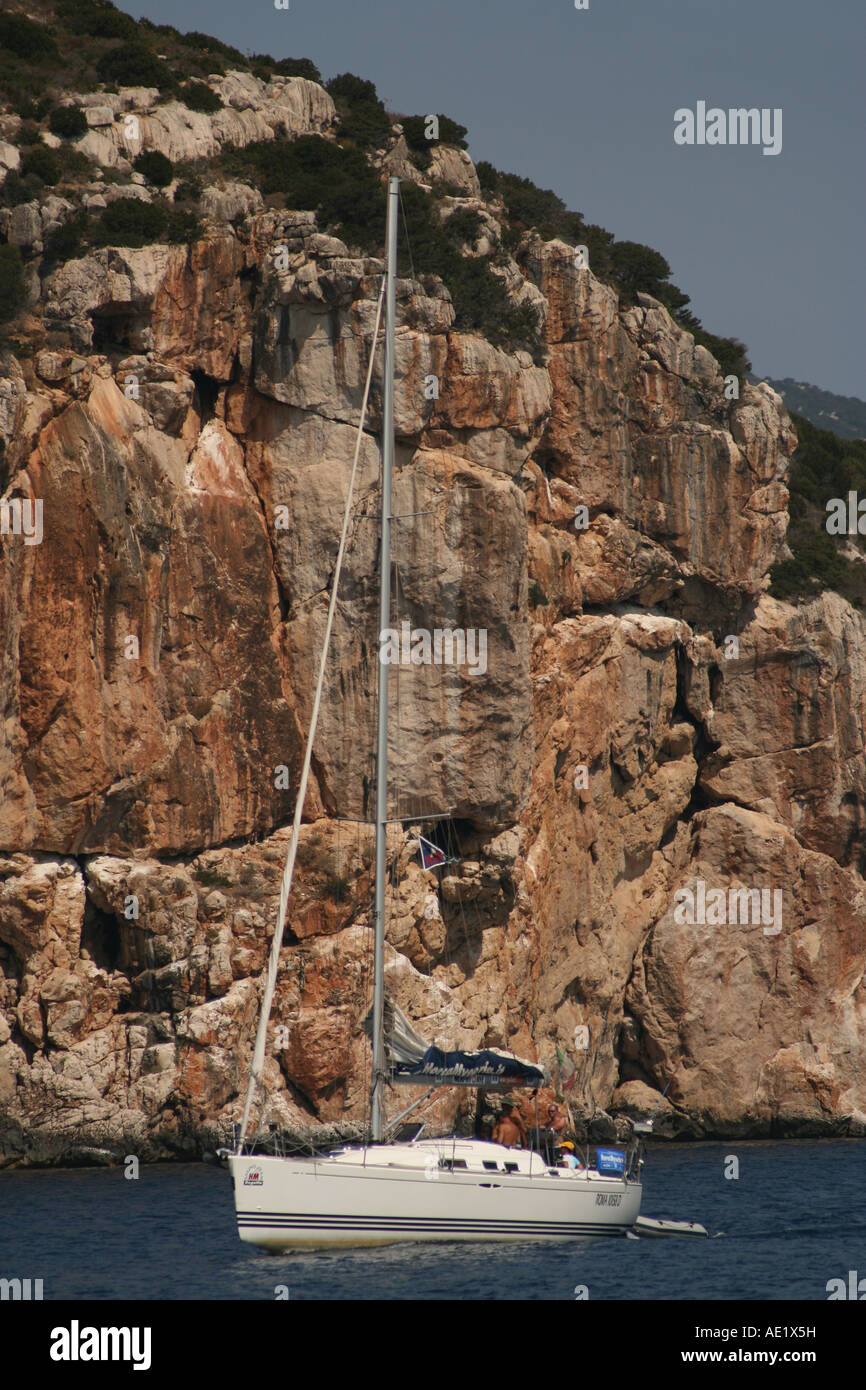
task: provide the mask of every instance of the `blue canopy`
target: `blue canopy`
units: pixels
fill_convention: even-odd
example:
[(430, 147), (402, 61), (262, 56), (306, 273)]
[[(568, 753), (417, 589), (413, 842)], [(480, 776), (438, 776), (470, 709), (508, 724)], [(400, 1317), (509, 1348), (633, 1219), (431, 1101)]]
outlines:
[(488, 1049), (477, 1052), (445, 1051), (431, 1045), (417, 1061), (392, 1061), (391, 1081), (404, 1084), (460, 1085), (476, 1087), (509, 1087), (517, 1086), (538, 1087), (544, 1084), (545, 1076), (540, 1068), (503, 1053)]

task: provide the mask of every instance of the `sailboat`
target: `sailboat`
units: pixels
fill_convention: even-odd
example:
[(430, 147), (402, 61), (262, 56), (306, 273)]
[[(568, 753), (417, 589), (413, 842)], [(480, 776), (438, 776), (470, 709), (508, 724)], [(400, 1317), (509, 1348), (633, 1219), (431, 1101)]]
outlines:
[[(626, 1150), (598, 1149), (595, 1166), (559, 1167), (556, 1151), (543, 1152), (470, 1137), (425, 1137), (423, 1124), (407, 1139), (388, 1139), (397, 1121), (386, 1122), (386, 1086), (467, 1086), (506, 1090), (523, 1086), (537, 1091), (547, 1080), (541, 1067), (491, 1048), (476, 1052), (445, 1051), (424, 1041), (384, 991), (388, 728), (388, 663), (379, 660), (376, 774), (373, 1004), (369, 1020), (372, 1048), (369, 1143), (341, 1146), (327, 1153), (289, 1156), (256, 1152), (255, 1137), (248, 1142), (251, 1111), (264, 1068), (267, 1028), (272, 1005), (340, 573), (344, 553), (358, 451), (356, 447), (311, 720), (243, 1114), (233, 1150), (222, 1151), (231, 1173), (240, 1239), (268, 1250), (378, 1245), (404, 1241), (561, 1241), (590, 1236), (624, 1235), (639, 1217), (642, 1190), (639, 1142)], [(366, 409), (383, 299), (385, 308), (379, 615), (380, 635), (390, 628), (391, 588), (390, 560), (394, 419), (395, 333), (399, 179), (391, 177), (388, 184), (386, 273), (382, 285), (359, 429)]]

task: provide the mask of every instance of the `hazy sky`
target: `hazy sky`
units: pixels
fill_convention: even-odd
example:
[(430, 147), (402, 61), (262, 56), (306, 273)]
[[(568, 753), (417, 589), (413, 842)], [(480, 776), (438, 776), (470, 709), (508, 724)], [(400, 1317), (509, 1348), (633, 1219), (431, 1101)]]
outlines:
[[(757, 373), (808, 381), (832, 391), (864, 397), (864, 174), (862, 154), (866, 88), (862, 76), (866, 10), (861, 0), (591, 0), (584, 11), (568, 0), (292, 0), (288, 10), (276, 10), (271, 0), (137, 0), (122, 6), (137, 17), (210, 33), (244, 50), (313, 59), (326, 78), (347, 70), (373, 80), (389, 108), (405, 113), (443, 112), (468, 127), (470, 154), (556, 191), (568, 205), (622, 238), (648, 243), (669, 259), (672, 275), (709, 331), (745, 340)], [(701, 102), (710, 107), (782, 108), (782, 150), (765, 156), (760, 145), (676, 146), (673, 112)]]

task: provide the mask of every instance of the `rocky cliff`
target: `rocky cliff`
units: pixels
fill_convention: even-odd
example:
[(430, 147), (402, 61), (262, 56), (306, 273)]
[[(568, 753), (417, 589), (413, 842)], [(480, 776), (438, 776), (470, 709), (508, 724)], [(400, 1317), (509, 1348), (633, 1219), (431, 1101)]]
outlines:
[[(778, 395), (743, 381), (732, 400), (716, 361), (647, 294), (631, 305), (575, 262), (573, 246), (528, 235), (498, 260), (513, 302), (532, 307), (545, 345), (539, 358), (457, 329), (449, 290), (430, 276), (398, 283), (394, 626), (485, 630), (486, 670), (421, 664), (393, 668), (393, 815), (451, 812), (459, 861), (434, 875), (419, 866), (416, 828), (392, 828), (388, 989), (422, 1034), (445, 1045), (505, 1047), (549, 1065), (577, 1120), (649, 1111), (677, 1067), (663, 1112), (668, 1134), (866, 1133), (866, 638), (862, 616), (832, 592), (797, 607), (767, 597), (767, 573), (785, 545), (788, 461), (796, 441)], [(383, 265), (318, 226), (314, 212), (271, 208), (250, 185), (221, 181), (204, 190), (201, 233), (191, 245), (107, 246), (53, 266), (41, 257), (61, 200), (22, 204), (0, 215), (0, 232), (23, 250), (30, 294), (21, 323), (28, 351), (5, 350), (0, 395), (2, 497), (42, 502), (42, 541), (8, 529), (0, 542), (0, 628), (3, 712), (0, 757), (0, 1150), (4, 1162), (65, 1160), (97, 1149), (162, 1157), (212, 1143), (238, 1117), (305, 735)], [(370, 417), (267, 1062), (274, 1121), (291, 1130), (363, 1124), (368, 1050), (361, 1023), (369, 1006), (372, 753), (375, 693), (379, 376)], [(118, 118), (137, 111), (153, 146), (172, 158), (203, 158), (220, 146), (328, 130), (334, 106), (321, 86), (297, 77), (270, 85), (232, 72), (215, 84), (227, 108), (207, 117), (138, 89), (80, 94), (90, 128), (79, 144), (108, 171), (90, 198), (107, 203), (124, 156)], [(475, 210), (486, 230), (467, 257), (498, 245), (502, 208), (483, 202), (469, 155), (443, 144), (422, 173), (399, 138), (379, 167), (450, 184), (449, 211)], [(444, 1124), (464, 1101), (448, 1092), (430, 1113)]]

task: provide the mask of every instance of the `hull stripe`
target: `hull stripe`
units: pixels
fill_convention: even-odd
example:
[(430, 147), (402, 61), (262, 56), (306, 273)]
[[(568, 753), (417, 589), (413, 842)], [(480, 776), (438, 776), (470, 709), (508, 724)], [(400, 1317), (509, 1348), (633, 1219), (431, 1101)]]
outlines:
[(632, 1221), (606, 1223), (538, 1221), (449, 1217), (416, 1218), (412, 1217), (360, 1217), (325, 1215), (284, 1215), (238, 1214), (238, 1228), (259, 1229), (318, 1229), (364, 1231), (375, 1230), (401, 1231), (405, 1230), (426, 1231), (448, 1229), (462, 1231), (524, 1233), (528, 1234), (617, 1233), (631, 1228)]

